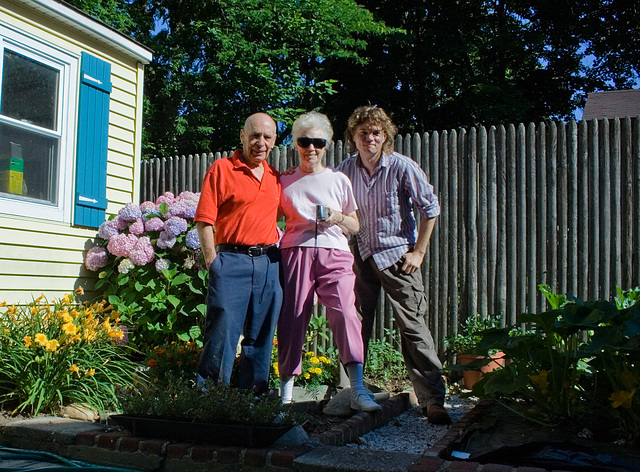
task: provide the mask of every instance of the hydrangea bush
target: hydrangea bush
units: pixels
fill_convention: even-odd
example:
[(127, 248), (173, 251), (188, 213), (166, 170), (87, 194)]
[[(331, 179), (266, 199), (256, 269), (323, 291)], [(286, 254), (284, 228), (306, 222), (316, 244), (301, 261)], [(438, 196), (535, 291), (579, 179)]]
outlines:
[(206, 311), (207, 273), (201, 253), (198, 236), (193, 219), (199, 199), (199, 193), (185, 191), (176, 196), (169, 192), (162, 195), (154, 202), (146, 201), (138, 205), (129, 202), (115, 215), (101, 225), (94, 246), (85, 255), (85, 265), (89, 270), (100, 272), (96, 288), (120, 314), (122, 320), (130, 330), (130, 340), (139, 348), (145, 350), (151, 347), (168, 343), (176, 339), (201, 344), (201, 329)]

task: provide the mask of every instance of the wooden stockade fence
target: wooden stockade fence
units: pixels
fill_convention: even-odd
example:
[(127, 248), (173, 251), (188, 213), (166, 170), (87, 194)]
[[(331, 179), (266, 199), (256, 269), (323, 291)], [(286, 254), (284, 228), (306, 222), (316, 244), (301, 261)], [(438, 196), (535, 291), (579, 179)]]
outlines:
[[(413, 158), (424, 169), (440, 200), (441, 210), (423, 266), (424, 281), (428, 298), (428, 318), (435, 342), (443, 353), (443, 339), (458, 331), (458, 322), (473, 314), (502, 314), (505, 323), (513, 323), (518, 313), (541, 311), (548, 308), (537, 284), (547, 284), (558, 293), (571, 293), (583, 300), (614, 297), (616, 285), (625, 289), (640, 286), (640, 118), (609, 119), (484, 127), (396, 136), (395, 149)], [(228, 152), (155, 159), (142, 163), (142, 200), (154, 200), (164, 192), (199, 191), (204, 174), (215, 158), (227, 157)], [(281, 147), (273, 150), (269, 162), (280, 170), (298, 164), (294, 148)], [(393, 328), (390, 305), (382, 298), (375, 337), (385, 337), (385, 328)], [(328, 148), (327, 165), (334, 166), (347, 157), (347, 149), (339, 140)]]

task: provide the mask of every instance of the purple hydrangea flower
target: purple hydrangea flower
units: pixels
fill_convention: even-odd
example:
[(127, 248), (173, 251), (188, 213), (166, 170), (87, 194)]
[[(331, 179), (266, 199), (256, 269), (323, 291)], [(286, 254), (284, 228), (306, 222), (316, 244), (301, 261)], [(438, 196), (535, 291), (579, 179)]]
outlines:
[(122, 260), (118, 266), (118, 269), (119, 273), (123, 274), (127, 274), (131, 269), (135, 268), (135, 266), (131, 261), (130, 259), (126, 258)]
[(142, 217), (142, 213), (139, 205), (132, 203), (128, 203), (119, 211), (118, 216), (125, 221), (134, 221), (138, 218)]
[(138, 235), (143, 234), (145, 230), (144, 220), (141, 218), (139, 218), (129, 226), (129, 231), (131, 234)]
[(144, 226), (146, 231), (161, 231), (164, 229), (164, 225), (165, 225), (164, 221), (158, 217), (154, 217), (149, 220), (145, 222)]
[(132, 263), (136, 265), (141, 266), (145, 265), (152, 261), (155, 255), (153, 246), (150, 241), (149, 237), (144, 236), (139, 238), (132, 250), (130, 252), (129, 257)]
[(126, 227), (127, 229), (129, 222), (129, 221), (120, 217), (121, 216), (116, 216), (113, 221), (121, 233)]
[(170, 235), (175, 237), (182, 233), (186, 231), (188, 227), (188, 223), (184, 218), (178, 217), (171, 217), (165, 222), (164, 231)]
[(168, 269), (170, 266), (170, 261), (166, 259), (161, 258), (156, 261), (155, 266), (156, 271), (160, 272), (164, 269)]
[(85, 259), (85, 265), (88, 270), (95, 271), (107, 265), (108, 258), (108, 254), (107, 250), (103, 247), (99, 246), (93, 246), (87, 253)]
[(175, 244), (177, 240), (176, 237), (170, 234), (165, 231), (162, 231), (159, 236), (158, 240), (157, 241), (157, 246), (160, 248), (166, 248), (164, 249), (172, 248)]
[(118, 257), (127, 257), (139, 239), (135, 235), (129, 234), (119, 234), (112, 237), (109, 241), (107, 248), (110, 253)]
[(193, 249), (197, 249), (200, 245), (199, 237), (196, 229), (191, 229), (187, 234), (185, 243), (188, 248)]
[(112, 220), (104, 221), (100, 226), (98, 231), (99, 237), (105, 240), (110, 240), (110, 238), (118, 234), (119, 234), (119, 229), (116, 221)]
[(167, 218), (176, 217), (183, 217), (185, 216), (186, 208), (187, 208), (185, 203), (176, 200), (168, 209), (167, 214)]

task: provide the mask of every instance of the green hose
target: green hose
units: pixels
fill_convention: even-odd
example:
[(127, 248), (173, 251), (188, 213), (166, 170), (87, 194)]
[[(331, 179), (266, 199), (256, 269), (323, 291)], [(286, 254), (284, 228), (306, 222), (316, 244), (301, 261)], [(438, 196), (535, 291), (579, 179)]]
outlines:
[[(54, 454), (43, 451), (9, 448), (0, 446), (0, 472), (25, 472), (24, 467), (2, 467), (2, 462), (9, 460), (24, 460), (56, 462), (61, 464), (58, 466), (46, 466), (41, 468), (47, 472), (141, 472), (136, 470), (92, 465), (87, 464), (83, 465)], [(29, 469), (33, 471), (39, 469)]]

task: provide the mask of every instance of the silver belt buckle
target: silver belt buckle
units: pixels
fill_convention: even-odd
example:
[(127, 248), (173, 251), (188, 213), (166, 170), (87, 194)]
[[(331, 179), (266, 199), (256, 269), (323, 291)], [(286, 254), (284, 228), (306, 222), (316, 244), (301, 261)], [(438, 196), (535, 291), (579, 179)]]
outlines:
[(250, 246), (247, 250), (247, 254), (251, 257), (257, 257), (262, 255), (262, 248), (258, 246)]

